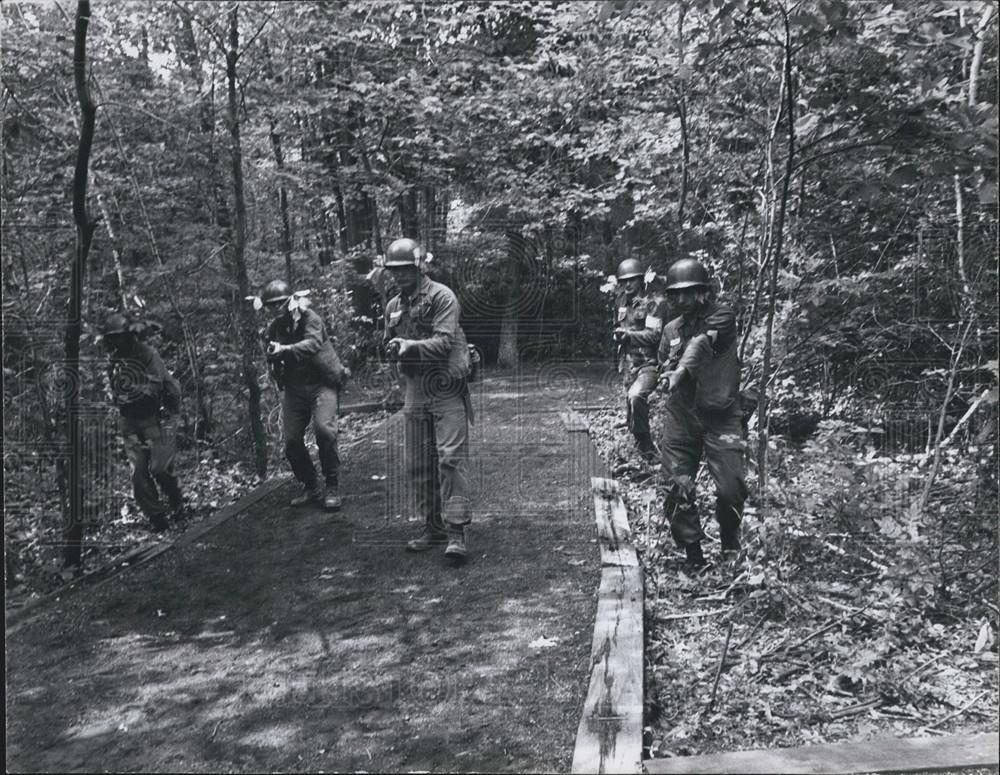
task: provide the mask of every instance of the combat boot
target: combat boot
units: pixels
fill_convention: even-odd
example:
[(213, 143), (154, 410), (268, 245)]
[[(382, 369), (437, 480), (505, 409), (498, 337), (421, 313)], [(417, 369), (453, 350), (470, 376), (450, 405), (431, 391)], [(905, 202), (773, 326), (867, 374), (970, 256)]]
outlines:
[(642, 459), (648, 464), (652, 464), (656, 463), (660, 456), (660, 452), (649, 434), (644, 434), (636, 436), (637, 445)]
[(704, 557), (700, 542), (695, 542), (685, 546), (686, 558), (686, 566), (691, 569), (699, 569), (705, 567), (707, 563)]
[(324, 508), (331, 511), (340, 509), (342, 505), (342, 500), (339, 493), (339, 474), (327, 474), (325, 477), (325, 495), (323, 500)]
[(323, 489), (318, 484), (314, 483), (311, 485), (306, 485), (303, 493), (291, 499), (289, 505), (295, 507), (305, 505), (311, 502), (323, 500), (324, 494)]
[(417, 538), (409, 541), (406, 545), (407, 551), (414, 552), (424, 552), (447, 542), (448, 536), (443, 530), (435, 529), (427, 526)]
[(468, 550), (465, 541), (465, 535), (464, 526), (458, 525), (449, 525), (447, 530), (448, 544), (445, 553), (446, 557), (455, 560), (462, 560), (468, 555)]

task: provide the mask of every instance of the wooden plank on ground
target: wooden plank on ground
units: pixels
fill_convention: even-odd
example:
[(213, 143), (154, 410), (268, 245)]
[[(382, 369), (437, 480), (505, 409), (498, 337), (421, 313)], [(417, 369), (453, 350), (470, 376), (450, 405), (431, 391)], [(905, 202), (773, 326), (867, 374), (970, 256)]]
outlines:
[(617, 483), (613, 480), (600, 477), (591, 477), (591, 482), (602, 565), (638, 566), (638, 558), (633, 544), (625, 506), (620, 496)]
[(342, 416), (348, 414), (371, 413), (383, 410), (393, 413), (402, 407), (402, 402), (398, 401), (391, 402), (381, 401), (373, 401), (371, 402), (363, 402), (351, 404), (342, 404), (338, 406), (338, 414)]
[(605, 566), (602, 571), (592, 648), (591, 676), (583, 713), (578, 730), (571, 772), (576, 773), (641, 773), (643, 698), (643, 582), (641, 570), (638, 566)]
[(116, 558), (108, 564), (95, 569), (18, 609), (6, 612), (7, 635), (11, 635), (35, 613), (47, 604), (60, 599), (82, 588), (92, 589), (100, 586), (127, 569), (142, 566), (177, 546), (189, 545), (230, 518), (252, 506), (283, 485), (291, 481), (291, 477), (282, 477), (266, 481), (237, 501), (221, 509), (208, 519), (190, 526), (176, 541), (163, 540), (138, 546)]
[(558, 413), (566, 429), (571, 432), (585, 432), (589, 431), (589, 425), (583, 416), (574, 410), (570, 409)]
[(717, 754), (647, 760), (644, 764), (647, 773), (807, 773), (813, 775), (838, 775), (850, 773), (913, 772), (976, 767), (997, 768), (1000, 763), (1000, 746), (995, 732), (974, 735), (952, 736), (935, 736), (920, 738), (883, 738), (866, 741), (804, 746), (786, 749), (756, 750)]

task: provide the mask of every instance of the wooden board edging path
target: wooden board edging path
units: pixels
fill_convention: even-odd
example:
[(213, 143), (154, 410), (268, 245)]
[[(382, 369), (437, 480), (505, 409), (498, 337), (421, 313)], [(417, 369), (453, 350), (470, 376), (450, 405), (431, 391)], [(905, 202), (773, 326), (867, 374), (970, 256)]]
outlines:
[(601, 574), (591, 656), (590, 682), (577, 735), (571, 771), (575, 773), (642, 773), (643, 666), (643, 579), (627, 521), (627, 514), (614, 480), (592, 476), (591, 482), (601, 555)]
[(979, 767), (996, 769), (1000, 756), (1000, 745), (996, 732), (972, 735), (934, 736), (919, 738), (878, 738), (865, 741), (810, 745), (781, 749), (757, 750), (646, 760), (645, 765), (648, 773), (803, 773), (813, 775), (844, 775), (850, 773), (919, 772)]

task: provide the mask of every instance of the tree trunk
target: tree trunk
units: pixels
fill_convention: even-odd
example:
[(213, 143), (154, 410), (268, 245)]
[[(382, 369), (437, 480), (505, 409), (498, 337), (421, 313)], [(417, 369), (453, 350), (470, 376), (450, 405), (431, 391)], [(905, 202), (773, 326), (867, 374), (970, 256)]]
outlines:
[(416, 191), (412, 188), (399, 195), (398, 202), (398, 208), (400, 219), (400, 224), (402, 236), (420, 241), (419, 226), (419, 222)]
[(248, 393), (248, 411), (254, 452), (255, 470), (260, 477), (265, 477), (267, 470), (267, 442), (260, 411), (260, 390), (255, 359), (257, 347), (256, 327), (252, 309), (244, 300), (251, 293), (247, 271), (245, 250), (246, 242), (246, 212), (237, 93), (237, 74), (236, 67), (239, 54), (238, 5), (230, 9), (229, 48), (226, 52), (226, 63), (229, 129), (230, 133), (235, 216), (234, 261), (239, 296), (236, 300), (242, 339), (242, 362), (244, 382)]
[[(288, 196), (286, 186), (281, 182), (278, 192), (279, 208), (281, 223), (281, 233), (280, 244), (282, 253), (285, 257), (286, 271), (286, 281), (294, 286), (294, 278), (291, 253), (292, 249), (291, 231), (288, 207)], [(270, 138), (278, 170), (282, 171), (284, 167), (284, 162), (281, 136), (278, 132), (274, 119), (270, 116), (269, 120), (270, 130)]]
[(64, 521), (64, 566), (79, 568), (81, 561), (84, 526), (83, 501), (83, 448), (79, 414), (80, 390), (80, 341), (82, 326), (83, 279), (96, 225), (88, 212), (87, 197), (89, 163), (96, 123), (96, 107), (91, 98), (87, 80), (86, 45), (90, 14), (90, 0), (78, 0), (74, 38), (74, 78), (81, 114), (81, 127), (73, 183), (73, 214), (76, 231), (76, 240), (69, 292), (69, 317), (65, 330), (65, 365), (64, 382), (67, 430), (69, 483)]
[(508, 246), (508, 263), (510, 280), (503, 309), (499, 334), (498, 365), (502, 368), (516, 368), (519, 364), (518, 333), (518, 305), (521, 259), (523, 240), (519, 234), (508, 232), (507, 236)]
[[(684, 77), (680, 78), (679, 94), (677, 98), (677, 106), (679, 115), (682, 144), (682, 170), (677, 209), (677, 250), (682, 251), (684, 247), (683, 236), (685, 232), (685, 209), (689, 183), (690, 141), (687, 120), (687, 75), (683, 73)], [(680, 68), (685, 68), (685, 49), (684, 24), (686, 13), (686, 5), (682, 2), (678, 8), (677, 35), (679, 64)]]
[(774, 319), (776, 307), (777, 284), (782, 255), (785, 217), (787, 209), (795, 150), (795, 124), (794, 111), (795, 101), (793, 83), (791, 37), (787, 14), (784, 20), (785, 32), (783, 77), (787, 111), (787, 156), (772, 244), (769, 286), (769, 295), (762, 369), (758, 401), (758, 493), (762, 498), (766, 495), (768, 471), (768, 459), (767, 455), (769, 419), (768, 415), (772, 360)]

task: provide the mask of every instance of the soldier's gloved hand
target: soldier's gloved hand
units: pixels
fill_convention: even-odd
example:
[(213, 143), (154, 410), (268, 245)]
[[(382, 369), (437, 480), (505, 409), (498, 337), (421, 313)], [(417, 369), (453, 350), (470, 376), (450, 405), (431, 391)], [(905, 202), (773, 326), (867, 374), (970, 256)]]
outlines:
[(613, 333), (615, 340), (620, 342), (626, 340), (629, 333), (627, 329), (620, 328), (616, 328)]
[(281, 354), (287, 347), (287, 346), (275, 341), (270, 341), (267, 350), (267, 354), (270, 356), (276, 356)]

